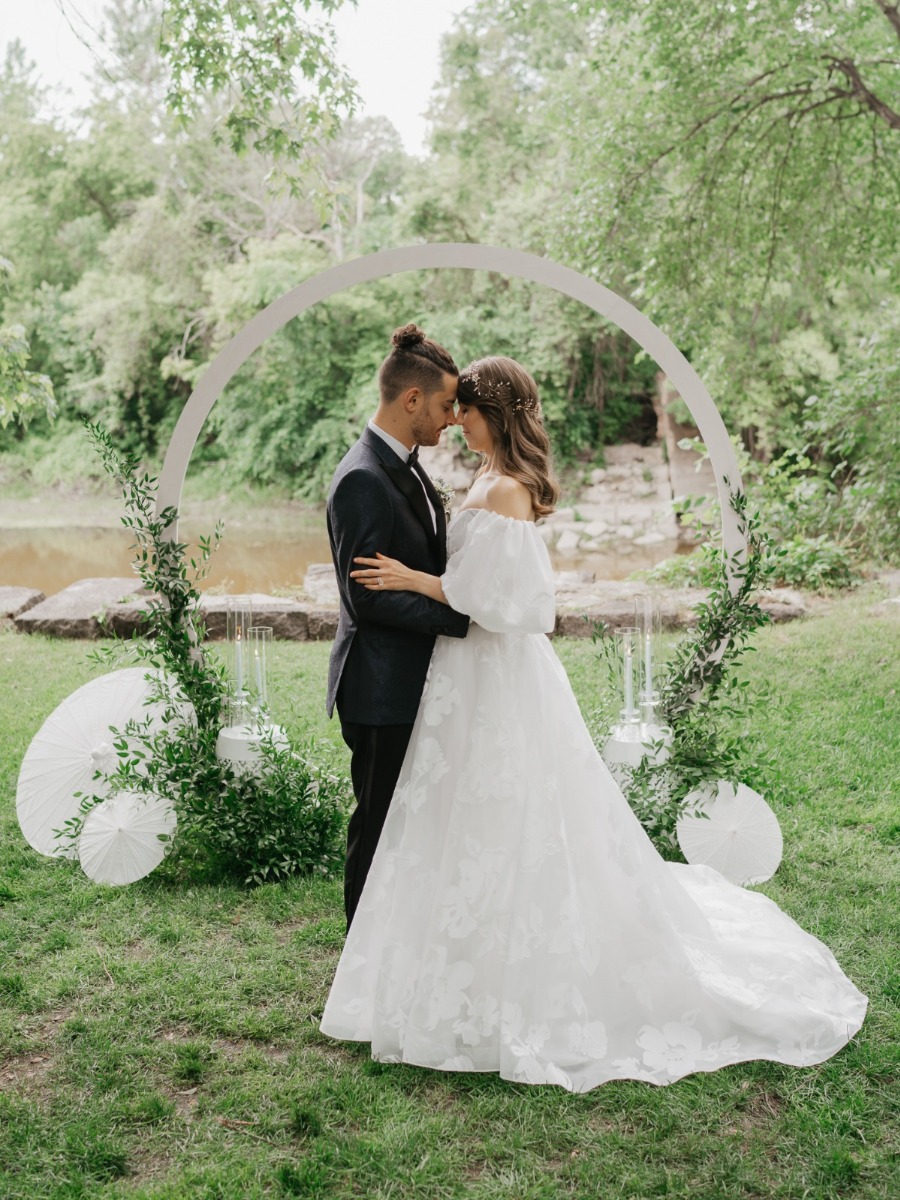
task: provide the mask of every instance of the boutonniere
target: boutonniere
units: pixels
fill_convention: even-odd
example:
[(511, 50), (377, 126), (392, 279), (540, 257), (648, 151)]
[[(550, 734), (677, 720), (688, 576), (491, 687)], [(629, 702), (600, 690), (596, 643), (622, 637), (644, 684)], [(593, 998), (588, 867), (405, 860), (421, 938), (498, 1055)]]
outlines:
[(432, 481), (438, 494), (446, 518), (449, 520), (451, 516), (453, 502), (455, 498), (455, 491), (441, 476), (437, 476)]

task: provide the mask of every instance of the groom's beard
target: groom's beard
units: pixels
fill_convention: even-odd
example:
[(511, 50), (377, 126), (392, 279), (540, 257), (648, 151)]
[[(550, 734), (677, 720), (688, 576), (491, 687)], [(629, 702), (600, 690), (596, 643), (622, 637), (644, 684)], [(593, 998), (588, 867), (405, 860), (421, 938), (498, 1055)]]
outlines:
[(426, 410), (412, 425), (411, 431), (417, 445), (434, 446), (438, 444), (442, 433), (446, 426), (437, 424), (432, 417), (430, 410)]
[(433, 421), (425, 419), (420, 421), (416, 421), (412, 431), (416, 445), (425, 446), (436, 446), (440, 440), (440, 435), (444, 432), (443, 427), (435, 425)]

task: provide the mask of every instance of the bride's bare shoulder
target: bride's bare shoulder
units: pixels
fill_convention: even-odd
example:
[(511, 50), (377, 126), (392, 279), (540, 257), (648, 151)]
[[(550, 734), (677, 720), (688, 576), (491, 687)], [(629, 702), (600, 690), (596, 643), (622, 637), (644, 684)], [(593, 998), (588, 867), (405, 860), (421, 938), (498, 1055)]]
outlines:
[(500, 515), (521, 520), (533, 520), (532, 495), (524, 483), (507, 475), (499, 475), (488, 480), (483, 499), (483, 507)]

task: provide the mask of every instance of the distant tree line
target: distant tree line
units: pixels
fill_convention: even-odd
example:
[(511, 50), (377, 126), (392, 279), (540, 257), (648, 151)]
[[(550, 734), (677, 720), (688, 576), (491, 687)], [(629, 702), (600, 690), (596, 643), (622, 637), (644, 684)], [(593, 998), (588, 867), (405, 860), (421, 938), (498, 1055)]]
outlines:
[[(48, 454), (62, 464), (80, 412), (106, 423), (128, 451), (157, 457), (195, 381), (224, 341), (259, 308), (308, 276), (348, 257), (417, 240), (479, 241), (520, 247), (570, 264), (632, 299), (689, 354), (747, 453), (760, 485), (777, 473), (780, 495), (811, 496), (806, 533), (829, 533), (880, 555), (896, 553), (895, 517), (900, 505), (900, 302), (897, 297), (900, 10), (887, 2), (741, 5), (673, 0), (474, 0), (445, 39), (431, 110), (431, 153), (410, 159), (387, 121), (353, 117), (353, 87), (335, 60), (326, 25), (310, 25), (307, 4), (239, 0), (224, 21), (217, 6), (124, 0), (109, 11), (108, 57), (77, 131), (47, 114), (40, 85), (20, 48), (13, 46), (0, 73), (0, 425), (0, 450), (9, 462)], [(536, 374), (559, 458), (589, 457), (604, 443), (642, 435), (656, 369), (619, 330), (554, 293), (488, 274), (449, 271), (412, 273), (353, 289), (295, 319), (252, 358), (216, 407), (197, 455), (237, 476), (317, 499), (375, 398), (375, 373), (393, 324), (417, 318), (463, 362), (486, 352), (514, 354)]]

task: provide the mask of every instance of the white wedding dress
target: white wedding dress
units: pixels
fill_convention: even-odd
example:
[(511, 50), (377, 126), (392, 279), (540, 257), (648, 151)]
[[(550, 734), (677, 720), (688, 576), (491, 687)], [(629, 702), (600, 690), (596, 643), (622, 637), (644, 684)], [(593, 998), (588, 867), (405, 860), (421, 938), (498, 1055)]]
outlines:
[(466, 639), (438, 638), (408, 751), (377, 851), (339, 963), (320, 1029), (332, 1038), (371, 1042), (373, 1058), (446, 1070), (495, 1072), (520, 1083), (552, 1083), (580, 1093), (612, 1079), (630, 1078), (659, 1084), (753, 1058), (799, 1065), (818, 1063), (836, 1053), (862, 1026), (867, 1000), (842, 972), (830, 951), (763, 895), (731, 884), (712, 868), (668, 863), (658, 855), (593, 746), (564, 670), (545, 634), (554, 625), (554, 587), (547, 549), (535, 525), (470, 508), (451, 522), (444, 592), (451, 605), (473, 617)]

